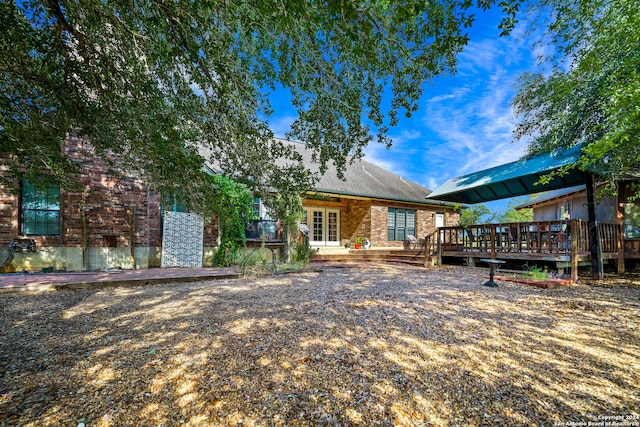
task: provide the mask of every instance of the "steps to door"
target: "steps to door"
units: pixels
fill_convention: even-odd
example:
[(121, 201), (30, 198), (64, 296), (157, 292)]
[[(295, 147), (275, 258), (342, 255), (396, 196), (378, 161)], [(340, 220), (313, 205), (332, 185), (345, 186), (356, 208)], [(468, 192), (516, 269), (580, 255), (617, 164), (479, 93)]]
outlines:
[(370, 249), (368, 250), (350, 250), (349, 253), (339, 254), (314, 254), (311, 259), (311, 262), (373, 262), (406, 264), (418, 266), (423, 266), (425, 262), (425, 255), (423, 251), (416, 250)]

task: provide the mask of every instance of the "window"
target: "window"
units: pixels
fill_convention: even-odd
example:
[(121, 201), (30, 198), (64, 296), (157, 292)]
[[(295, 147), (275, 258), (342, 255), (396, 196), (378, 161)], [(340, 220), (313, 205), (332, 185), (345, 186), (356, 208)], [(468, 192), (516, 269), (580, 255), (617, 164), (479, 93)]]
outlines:
[(164, 195), (161, 202), (161, 206), (162, 211), (167, 211), (187, 213), (189, 212), (189, 209), (185, 206), (178, 202), (176, 197), (171, 195)]
[(261, 218), (261, 198), (259, 197), (255, 197), (253, 198), (252, 207), (252, 215), (251, 219), (256, 220), (262, 219)]
[(46, 185), (36, 185), (25, 180), (22, 185), (21, 204), (21, 234), (26, 235), (60, 235), (60, 190), (58, 186)]
[(624, 222), (624, 238), (629, 239), (640, 239), (640, 205), (629, 203), (625, 203)]
[(272, 220), (271, 215), (262, 201), (261, 197), (253, 197), (251, 204), (251, 215), (250, 220)]
[(411, 235), (415, 236), (415, 225), (416, 211), (414, 210), (392, 208), (388, 208), (388, 241), (404, 241), (407, 235)]

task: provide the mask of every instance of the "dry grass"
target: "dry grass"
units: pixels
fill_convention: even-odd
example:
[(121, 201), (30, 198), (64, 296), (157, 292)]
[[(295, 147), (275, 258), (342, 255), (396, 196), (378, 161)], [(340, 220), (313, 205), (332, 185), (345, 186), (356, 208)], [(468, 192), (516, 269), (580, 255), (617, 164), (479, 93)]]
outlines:
[(89, 426), (156, 425), (520, 425), (552, 425), (556, 422), (597, 421), (599, 416), (640, 414), (640, 283), (618, 284), (614, 287), (581, 285), (550, 290), (503, 282), (498, 289), (483, 287), (483, 272), (457, 268), (405, 270), (332, 270), (250, 279), (63, 292), (3, 298), (0, 320), (0, 425), (75, 425), (84, 421)]

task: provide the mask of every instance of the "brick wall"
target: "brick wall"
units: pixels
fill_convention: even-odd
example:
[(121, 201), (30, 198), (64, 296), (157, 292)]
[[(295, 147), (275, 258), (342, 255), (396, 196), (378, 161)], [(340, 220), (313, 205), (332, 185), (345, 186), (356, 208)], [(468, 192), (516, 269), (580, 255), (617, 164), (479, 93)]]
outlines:
[(416, 237), (421, 238), (435, 231), (436, 212), (444, 212), (445, 225), (457, 225), (459, 221), (459, 214), (450, 209), (445, 210), (441, 207), (425, 207), (420, 205), (407, 203), (342, 198), (338, 201), (334, 200), (316, 200), (312, 198), (303, 200), (303, 206), (309, 207), (341, 209), (341, 243), (345, 244), (358, 236), (368, 237), (373, 247), (403, 247), (404, 243), (400, 241), (388, 241), (387, 225), (388, 221), (388, 207), (416, 210)]
[(67, 153), (79, 163), (83, 174), (77, 178), (83, 191), (77, 192), (61, 192), (62, 210), (62, 236), (65, 246), (81, 247), (84, 233), (88, 247), (115, 247), (146, 246), (159, 241), (159, 227), (154, 228), (155, 235), (150, 234), (150, 221), (149, 200), (153, 197), (143, 180), (135, 174), (116, 176), (107, 163), (96, 155), (90, 143), (83, 138), (71, 137), (66, 141)]
[(345, 199), (345, 209), (342, 213), (341, 239), (343, 244), (353, 240), (356, 237), (367, 237), (371, 240), (371, 227), (372, 223), (371, 208), (371, 201), (367, 200)]
[[(82, 259), (72, 261), (66, 260), (56, 261), (57, 267), (73, 264), (75, 268), (101, 268), (96, 266), (92, 267), (84, 247), (90, 252), (92, 248), (123, 248), (119, 252), (120, 256), (128, 257), (132, 247), (139, 248), (148, 248), (148, 252), (140, 252), (141, 256), (157, 257), (157, 250), (162, 244), (162, 226), (160, 196), (152, 191), (140, 176), (133, 173), (124, 174), (123, 171), (112, 171), (107, 163), (95, 154), (93, 147), (86, 139), (71, 136), (66, 140), (63, 148), (67, 155), (75, 159), (83, 172), (77, 179), (81, 190), (73, 192), (61, 190), (60, 198), (61, 220), (61, 234), (57, 236), (33, 236), (39, 249), (54, 248), (78, 248), (76, 252), (65, 250), (56, 252), (57, 257), (71, 256), (72, 252)], [(19, 197), (11, 193), (8, 189), (0, 187), (0, 247), (8, 247), (10, 241), (19, 236)], [(206, 223), (204, 233), (204, 246), (217, 246), (218, 234), (218, 222), (214, 219)], [(143, 259), (141, 265), (147, 266)], [(7, 177), (6, 171), (0, 170)]]
[[(16, 215), (18, 208), (19, 201), (17, 195), (12, 193), (9, 189), (0, 185), (0, 248), (8, 247), (8, 246), (12, 239), (18, 235), (18, 219)], [(9, 177), (7, 170), (3, 167), (0, 158), (0, 178), (8, 179)], [(0, 258), (3, 258), (1, 252), (0, 254)], [(15, 187), (15, 182), (12, 183)]]
[[(372, 224), (372, 229), (371, 238), (372, 246), (403, 247), (404, 243), (400, 241), (388, 241), (388, 233), (387, 229), (388, 219), (388, 210), (390, 207), (394, 208), (411, 209), (416, 211), (416, 237), (420, 239), (436, 230), (436, 212), (443, 212), (443, 208), (427, 207), (413, 204), (390, 202), (376, 202), (371, 206)], [(459, 214), (449, 209), (444, 211), (444, 219), (445, 225), (457, 225), (459, 222)]]

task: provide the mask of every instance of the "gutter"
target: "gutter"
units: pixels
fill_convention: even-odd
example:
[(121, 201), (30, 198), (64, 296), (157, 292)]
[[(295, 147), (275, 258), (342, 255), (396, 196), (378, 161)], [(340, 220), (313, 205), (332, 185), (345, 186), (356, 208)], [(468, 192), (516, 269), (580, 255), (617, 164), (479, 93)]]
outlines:
[(363, 198), (380, 200), (391, 201), (396, 201), (401, 202), (418, 204), (427, 206), (442, 207), (460, 207), (465, 208), (466, 206), (462, 204), (458, 203), (447, 202), (433, 199), (431, 202), (426, 202), (414, 199), (396, 198), (385, 197), (373, 195), (345, 192), (337, 193), (333, 191), (321, 189), (315, 189), (314, 192), (325, 194), (329, 196), (346, 196), (359, 197)]

